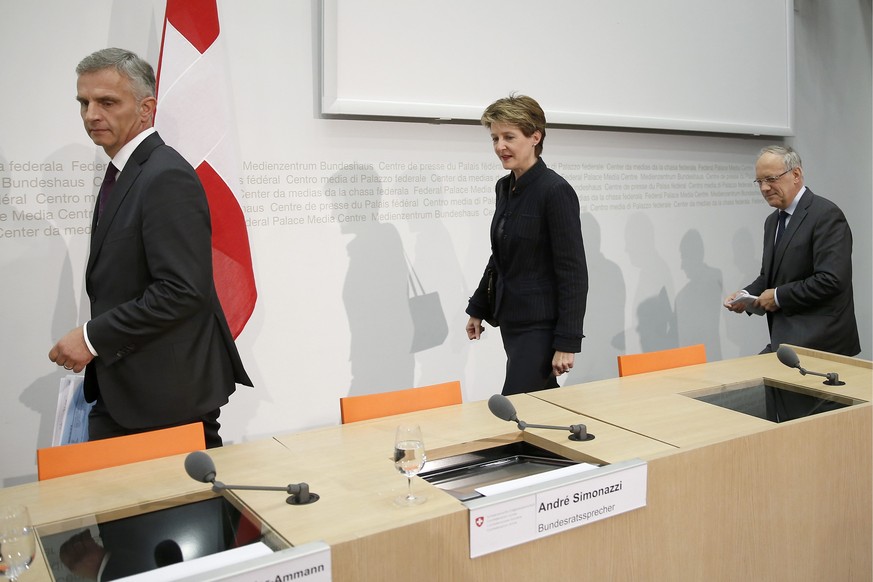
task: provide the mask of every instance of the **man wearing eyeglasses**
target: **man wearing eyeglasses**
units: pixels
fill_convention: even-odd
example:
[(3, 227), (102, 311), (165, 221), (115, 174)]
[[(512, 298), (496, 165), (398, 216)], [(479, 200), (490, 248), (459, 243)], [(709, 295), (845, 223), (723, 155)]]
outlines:
[(784, 343), (852, 356), (861, 351), (854, 309), (852, 282), (852, 234), (843, 212), (831, 201), (815, 194), (805, 186), (800, 156), (790, 147), (773, 145), (761, 149), (756, 164), (756, 184), (769, 205), (777, 210), (765, 219), (762, 265), (760, 276), (750, 284), (725, 299), (724, 306), (733, 312), (766, 313), (771, 342), (761, 353), (773, 352)]

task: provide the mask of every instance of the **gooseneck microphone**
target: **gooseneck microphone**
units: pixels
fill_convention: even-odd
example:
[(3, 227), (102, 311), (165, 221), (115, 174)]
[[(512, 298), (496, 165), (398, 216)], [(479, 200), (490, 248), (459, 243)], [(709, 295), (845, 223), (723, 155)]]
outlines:
[(228, 485), (216, 480), (216, 471), (214, 463), (210, 456), (202, 451), (193, 451), (187, 455), (184, 464), (187, 474), (196, 481), (212, 484), (212, 491), (217, 492), (225, 490), (248, 490), (281, 491), (290, 494), (286, 500), (287, 504), (298, 505), (313, 503), (319, 499), (319, 495), (310, 491), (307, 483), (291, 484), (284, 487), (258, 486)]
[(506, 397), (500, 394), (494, 394), (489, 398), (488, 403), (489, 410), (497, 417), (503, 420), (516, 423), (519, 430), (523, 431), (527, 428), (540, 428), (544, 429), (569, 430), (571, 433), (568, 438), (574, 441), (585, 441), (595, 439), (594, 435), (587, 432), (586, 424), (575, 424), (568, 427), (563, 426), (543, 425), (527, 423), (518, 419), (516, 409), (510, 400)]
[(781, 363), (791, 368), (797, 368), (802, 375), (814, 375), (826, 378), (823, 384), (827, 385), (838, 386), (845, 385), (845, 382), (839, 380), (839, 376), (837, 372), (825, 373), (820, 373), (804, 369), (801, 365), (797, 353), (790, 347), (786, 345), (780, 345), (777, 351), (777, 357)]

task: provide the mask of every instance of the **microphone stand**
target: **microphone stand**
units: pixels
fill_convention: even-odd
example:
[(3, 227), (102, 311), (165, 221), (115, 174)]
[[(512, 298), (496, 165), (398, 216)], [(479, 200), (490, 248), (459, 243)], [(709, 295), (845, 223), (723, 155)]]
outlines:
[(532, 424), (519, 420), (515, 408), (509, 399), (500, 394), (494, 394), (489, 398), (488, 403), (489, 410), (498, 418), (502, 420), (508, 421), (516, 423), (519, 430), (523, 431), (527, 428), (537, 428), (561, 430), (568, 430), (572, 433), (569, 437), (570, 440), (579, 441), (585, 441), (595, 439), (594, 435), (588, 433), (585, 424), (577, 424), (569, 426), (561, 426)]
[(309, 491), (309, 485), (303, 482), (298, 484), (290, 484), (285, 487), (261, 486), (227, 485), (219, 481), (212, 481), (212, 491), (217, 493), (223, 490), (249, 490), (272, 491), (282, 491), (290, 494), (285, 503), (296, 505), (303, 505), (313, 503), (319, 499), (319, 495)]
[(567, 438), (574, 441), (583, 441), (592, 440), (596, 437), (592, 434), (587, 433), (586, 425), (582, 424), (577, 424), (567, 427), (563, 426), (545, 425), (527, 423), (523, 421), (517, 421), (517, 425), (519, 430), (523, 431), (527, 428), (539, 428), (544, 429), (569, 430), (572, 434)]
[(845, 382), (839, 380), (839, 376), (837, 372), (827, 373), (820, 373), (812, 371), (807, 370), (802, 367), (798, 364), (797, 368), (800, 372), (804, 376), (808, 374), (826, 378), (823, 384), (833, 386), (840, 386), (845, 385)]

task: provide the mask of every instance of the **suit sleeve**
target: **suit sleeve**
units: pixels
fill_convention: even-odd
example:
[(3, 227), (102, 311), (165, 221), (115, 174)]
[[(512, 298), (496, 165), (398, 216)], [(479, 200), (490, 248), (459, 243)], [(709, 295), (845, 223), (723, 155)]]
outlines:
[(583, 322), (587, 304), (588, 282), (588, 273), (581, 228), (578, 197), (570, 185), (563, 181), (554, 187), (547, 199), (546, 214), (552, 253), (553, 267), (556, 280), (558, 316), (553, 347), (558, 351), (577, 353), (581, 351), (581, 341), (583, 337)]
[(494, 260), (492, 255), (489, 260), (478, 285), (472, 296), (470, 297), (466, 313), (472, 317), (483, 319), (490, 316), (490, 309), (487, 296), (488, 274), (489, 269), (494, 269)]
[[(470, 297), (466, 311), (469, 316), (481, 319), (485, 319), (492, 315), (487, 293), (488, 279), (488, 274), (489, 270), (495, 270), (496, 266), (493, 253), (489, 258), (485, 269), (478, 285), (472, 296)], [(495, 184), (495, 208), (500, 197), (501, 185), (502, 179)]]
[(144, 289), (139, 295), (123, 302), (92, 319), (88, 328), (90, 338), (100, 356), (107, 365), (154, 340), (203, 308), (210, 300), (213, 286), (212, 271), (211, 228), (208, 205), (203, 189), (192, 168), (173, 166), (149, 176), (140, 176), (142, 184), (139, 232), (132, 232), (130, 237), (141, 236), (141, 265), (117, 265), (119, 284)]

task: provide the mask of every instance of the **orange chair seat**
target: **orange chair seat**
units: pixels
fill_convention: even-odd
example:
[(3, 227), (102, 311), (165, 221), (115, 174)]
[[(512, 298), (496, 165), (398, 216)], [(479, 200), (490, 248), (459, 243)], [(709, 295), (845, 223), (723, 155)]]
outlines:
[(205, 449), (205, 439), (202, 422), (124, 436), (73, 444), (37, 449), (38, 480), (43, 480), (110, 467)]
[(422, 387), (383, 393), (344, 397), (340, 398), (342, 424), (358, 421), (451, 405), (460, 404), (462, 400), (460, 381), (454, 381), (445, 383)]
[(617, 356), (618, 362), (619, 377), (697, 364), (706, 363), (705, 344), (697, 344), (689, 346), (664, 350), (635, 354), (621, 355)]

